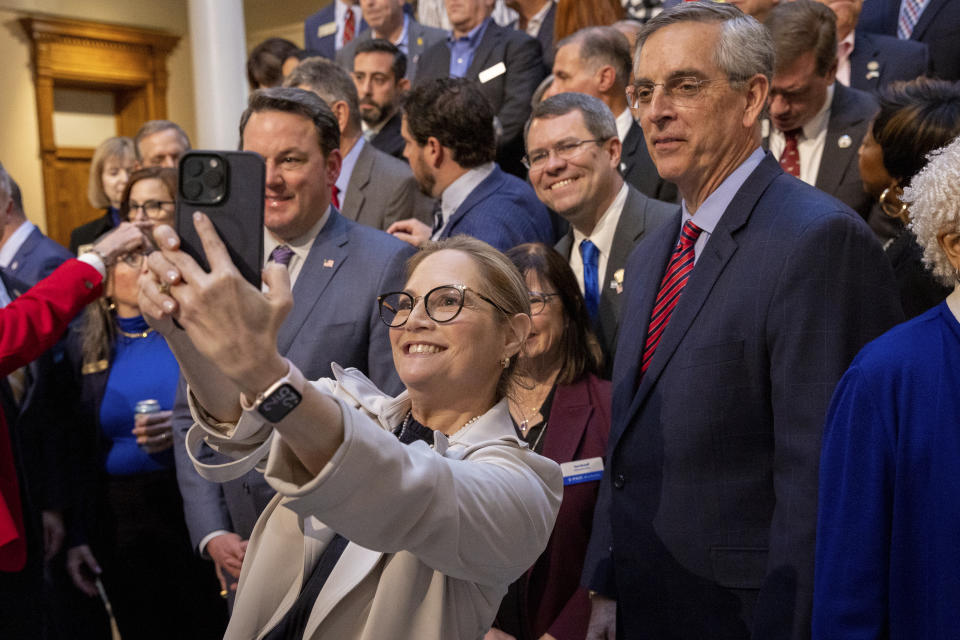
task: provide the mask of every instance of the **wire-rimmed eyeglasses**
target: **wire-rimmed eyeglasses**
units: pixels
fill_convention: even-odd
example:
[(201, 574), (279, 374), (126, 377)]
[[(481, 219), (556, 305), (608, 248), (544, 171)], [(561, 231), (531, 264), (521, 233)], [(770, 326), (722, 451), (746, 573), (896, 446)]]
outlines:
[(723, 79), (703, 79), (693, 76), (679, 76), (670, 78), (662, 83), (657, 83), (641, 81), (628, 86), (626, 90), (627, 101), (631, 108), (638, 109), (643, 105), (648, 105), (652, 100), (656, 86), (663, 87), (665, 96), (677, 102), (688, 102), (694, 100), (701, 92), (704, 85), (722, 80)]
[(551, 292), (528, 291), (530, 307), (531, 308), (530, 313), (531, 316), (537, 315), (543, 312), (546, 306), (552, 298), (561, 296), (559, 293)]
[(462, 284), (451, 284), (436, 287), (427, 292), (424, 296), (415, 297), (409, 293), (403, 291), (386, 293), (378, 296), (379, 313), (382, 321), (390, 327), (396, 328), (404, 325), (418, 302), (423, 299), (427, 315), (434, 321), (438, 323), (450, 322), (458, 316), (464, 306), (465, 292), (470, 291), (478, 297), (493, 306), (505, 315), (509, 315), (502, 307), (489, 298)]

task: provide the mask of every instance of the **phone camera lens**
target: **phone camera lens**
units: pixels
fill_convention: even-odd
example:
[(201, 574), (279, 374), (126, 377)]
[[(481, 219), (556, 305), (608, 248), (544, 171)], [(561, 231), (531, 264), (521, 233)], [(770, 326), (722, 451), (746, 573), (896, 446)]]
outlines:
[(191, 177), (197, 177), (203, 172), (204, 168), (203, 162), (198, 158), (189, 158), (184, 167), (184, 174)]
[(187, 199), (194, 200), (198, 198), (203, 193), (203, 186), (201, 182), (197, 180), (189, 180), (184, 183), (182, 187), (183, 192)]

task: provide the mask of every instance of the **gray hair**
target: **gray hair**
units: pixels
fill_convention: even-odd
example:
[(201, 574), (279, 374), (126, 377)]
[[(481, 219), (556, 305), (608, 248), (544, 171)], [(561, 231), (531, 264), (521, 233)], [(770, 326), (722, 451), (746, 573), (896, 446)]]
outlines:
[(910, 204), (910, 226), (924, 252), (923, 260), (938, 280), (948, 286), (956, 284), (956, 272), (938, 241), (938, 236), (945, 232), (960, 233), (960, 136), (944, 147), (927, 155), (928, 163), (911, 181), (910, 186), (905, 189), (902, 200)]
[(0, 162), (0, 194), (4, 199), (3, 205), (7, 204), (4, 200), (12, 198), (12, 178)]
[(756, 19), (743, 13), (733, 5), (702, 0), (697, 2), (683, 2), (662, 12), (644, 24), (639, 33), (634, 58), (634, 68), (636, 68), (645, 40), (659, 29), (675, 24), (688, 22), (705, 23), (722, 23), (719, 39), (714, 55), (714, 62), (726, 75), (731, 86), (736, 89), (741, 89), (749, 79), (760, 73), (770, 81), (774, 73), (775, 49), (773, 40), (768, 30)]
[(582, 114), (585, 126), (594, 138), (600, 140), (607, 140), (617, 136), (616, 119), (607, 105), (602, 101), (595, 97), (585, 94), (573, 92), (566, 92), (551, 97), (538, 104), (533, 110), (530, 117), (525, 125), (524, 134), (525, 141), (533, 120), (563, 116), (577, 109)]
[(315, 56), (303, 60), (290, 74), (283, 82), (283, 87), (308, 87), (325, 101), (331, 108), (335, 102), (342, 101), (346, 103), (350, 112), (349, 121), (351, 128), (359, 130), (361, 126), (359, 108), (359, 101), (356, 85), (349, 73), (338, 65), (324, 58)]
[(185, 151), (191, 150), (191, 146), (189, 138), (184, 130), (174, 122), (167, 120), (150, 120), (143, 124), (134, 137), (134, 145), (136, 154), (136, 158), (139, 162), (143, 162), (140, 149), (140, 144), (143, 139), (154, 134), (167, 130), (172, 130), (176, 131)]

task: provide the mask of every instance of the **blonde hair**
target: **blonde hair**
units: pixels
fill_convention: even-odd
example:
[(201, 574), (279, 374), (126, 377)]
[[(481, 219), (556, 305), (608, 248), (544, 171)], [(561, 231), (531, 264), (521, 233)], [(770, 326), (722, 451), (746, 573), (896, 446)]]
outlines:
[(88, 181), (88, 199), (92, 207), (99, 209), (107, 208), (111, 204), (104, 191), (102, 183), (102, 176), (103, 166), (109, 158), (129, 158), (132, 162), (137, 158), (133, 140), (127, 137), (119, 136), (106, 139), (95, 150), (91, 163)]
[(938, 236), (945, 232), (960, 233), (960, 136), (944, 147), (929, 154), (926, 166), (912, 179), (909, 187), (904, 190), (902, 200), (910, 204), (911, 221), (910, 226), (924, 252), (923, 260), (938, 280), (948, 286), (953, 286), (957, 281), (957, 273), (938, 241)]

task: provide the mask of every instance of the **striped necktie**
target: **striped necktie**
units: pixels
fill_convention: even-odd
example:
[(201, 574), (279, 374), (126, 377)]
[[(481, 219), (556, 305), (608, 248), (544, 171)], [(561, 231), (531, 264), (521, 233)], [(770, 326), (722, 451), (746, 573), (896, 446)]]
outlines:
[(695, 257), (694, 246), (702, 230), (689, 219), (683, 226), (680, 238), (672, 254), (657, 295), (642, 356), (641, 373), (645, 373), (684, 288), (694, 267)]
[(295, 252), (287, 245), (279, 245), (273, 249), (268, 259), (270, 261), (289, 267), (289, 264)]

